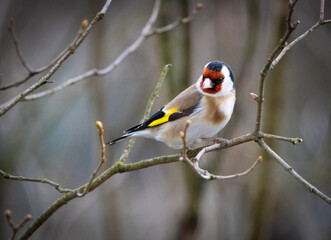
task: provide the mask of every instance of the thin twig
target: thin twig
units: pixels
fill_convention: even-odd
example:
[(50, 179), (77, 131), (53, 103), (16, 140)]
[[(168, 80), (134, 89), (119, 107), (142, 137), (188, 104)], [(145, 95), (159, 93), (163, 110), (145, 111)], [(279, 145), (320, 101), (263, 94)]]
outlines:
[(112, 0), (107, 0), (102, 10), (103, 11), (98, 12), (91, 22), (86, 28), (81, 35), (77, 40), (72, 46), (71, 48), (66, 51), (63, 55), (49, 71), (49, 72), (34, 84), (19, 94), (2, 105), (0, 107), (0, 116), (4, 115), (7, 112), (12, 108), (26, 96), (45, 84), (62, 65), (75, 51), (81, 44), (86, 38), (95, 25), (96, 24), (104, 17), (105, 13), (107, 10), (109, 5)]
[(330, 205), (331, 205), (331, 198), (326, 195), (310, 183), (300, 175), (286, 162), (275, 152), (262, 140), (259, 140), (258, 143), (261, 147), (264, 150), (279, 164), (288, 172), (299, 182), (303, 184), (309, 191), (315, 194), (325, 201)]
[(203, 8), (203, 4), (198, 2), (195, 8), (189, 16), (182, 18), (180, 18), (175, 21), (174, 22), (163, 27), (151, 29), (151, 30), (148, 35), (149, 36), (153, 35), (154, 34), (160, 34), (171, 30), (175, 28), (179, 25), (182, 24), (186, 24), (193, 20), (201, 9)]
[[(89, 187), (89, 192), (92, 191), (99, 186), (108, 179), (115, 174), (125, 172), (133, 171), (141, 169), (160, 164), (163, 164), (178, 161), (179, 155), (175, 155), (169, 156), (159, 157), (152, 159), (143, 160), (138, 162), (132, 163), (125, 163), (134, 143), (134, 139), (131, 139), (127, 147), (124, 151), (119, 161), (109, 168), (102, 173), (98, 177), (94, 178)], [(87, 188), (87, 184), (75, 189), (75, 192), (70, 192), (66, 194), (61, 197), (56, 201), (34, 221), (31, 226), (29, 226), (23, 234), (20, 239), (28, 239), (48, 218), (62, 206), (67, 203), (71, 200), (78, 197), (77, 192), (82, 192)], [(160, 89), (168, 71), (172, 65), (168, 64), (164, 66), (159, 79), (154, 90), (149, 98), (143, 118), (146, 119), (150, 114), (151, 109)], [(191, 154), (196, 152), (192, 151)]]
[[(147, 120), (150, 115), (152, 107), (158, 95), (158, 93), (160, 89), (169, 70), (172, 66), (171, 64), (166, 64), (163, 68), (157, 83), (152, 93), (151, 94), (145, 109), (145, 111), (141, 120), (141, 123)], [(127, 159), (130, 152), (135, 142), (135, 138), (133, 138), (129, 140), (129, 142), (124, 151), (118, 162), (118, 163), (122, 164), (125, 163), (126, 159)]]
[(242, 172), (229, 175), (217, 175), (209, 173), (207, 170), (200, 168), (198, 162), (193, 162), (189, 159), (186, 159), (186, 161), (195, 171), (199, 176), (206, 180), (227, 180), (236, 178), (244, 176), (248, 174), (253, 171), (258, 163), (262, 162), (262, 156), (259, 156), (252, 166), (251, 166), (246, 170)]
[(156, 0), (151, 16), (138, 37), (133, 43), (129, 46), (109, 65), (102, 69), (95, 69), (95, 68), (67, 80), (61, 84), (54, 88), (37, 93), (26, 96), (23, 100), (26, 101), (36, 100), (45, 96), (53, 94), (58, 92), (69, 86), (73, 85), (92, 76), (101, 76), (109, 74), (121, 63), (132, 53), (137, 50), (140, 45), (149, 37), (153, 36), (153, 35), (162, 33), (166, 31), (169, 31), (181, 24), (186, 24), (193, 20), (197, 13), (201, 8), (198, 3), (197, 6), (189, 17), (183, 18), (181, 19), (187, 19), (184, 21), (176, 20), (174, 23), (170, 24), (165, 27), (158, 28), (154, 28), (153, 25), (154, 25), (160, 10), (160, 1)]
[(87, 182), (86, 186), (81, 192), (77, 189), (63, 188), (57, 183), (47, 179), (43, 178), (32, 178), (20, 176), (14, 176), (5, 172), (4, 171), (0, 169), (0, 175), (1, 175), (6, 179), (22, 181), (44, 183), (53, 186), (58, 192), (63, 193), (73, 193), (77, 195), (78, 197), (82, 197), (86, 195), (88, 192), (91, 184), (94, 179), (99, 171), (102, 165), (106, 162), (105, 153), (105, 145), (103, 135), (104, 130), (101, 122), (97, 120), (96, 125), (98, 129), (100, 145), (101, 149), (101, 159), (98, 166), (91, 176), (88, 183)]
[(12, 212), (10, 211), (12, 210), (7, 209), (5, 212), (5, 216), (8, 224), (12, 230), (12, 235), (10, 239), (13, 240), (14, 240), (17, 233), (25, 224), (26, 223), (32, 219), (32, 215), (31, 214), (27, 214), (18, 225), (15, 225), (11, 219)]
[(10, 25), (8, 29), (9, 31), (15, 46), (16, 51), (19, 58), (23, 66), (29, 73), (33, 72), (32, 68), (29, 66), (23, 56), (23, 53), (19, 44), (17, 38), (15, 31), (15, 21), (12, 17), (10, 20)]
[[(180, 136), (181, 138), (183, 143), (183, 147), (181, 156), (179, 160), (187, 162), (197, 174), (201, 177), (206, 180), (226, 180), (235, 178), (240, 177), (246, 175), (252, 171), (258, 163), (262, 161), (262, 156), (259, 156), (257, 160), (254, 162), (252, 166), (245, 171), (243, 172), (224, 176), (222, 175), (217, 175), (209, 173), (207, 170), (200, 168), (199, 164), (199, 160), (202, 156), (202, 155), (206, 153), (206, 148), (203, 148), (194, 158), (190, 159), (189, 158), (187, 154), (187, 140), (186, 142), (187, 131), (192, 122), (189, 119), (186, 123), (184, 130), (180, 132)], [(231, 141), (227, 141), (226, 143), (221, 145), (220, 148), (222, 148), (226, 146), (224, 145), (231, 143)]]
[[(174, 162), (177, 162), (182, 155), (177, 154), (177, 155), (164, 156), (132, 163), (117, 162), (116, 164), (109, 168), (93, 180), (90, 186), (90, 191), (94, 190), (108, 179), (115, 174), (126, 172), (134, 171), (156, 165)], [(255, 141), (271, 155), (274, 151), (269, 151), (267, 146), (262, 139), (264, 137), (268, 138), (268, 137), (283, 141), (282, 137), (268, 134), (263, 135), (260, 125), (255, 132), (244, 135), (231, 140), (223, 144), (216, 144), (186, 152), (187, 158), (191, 158), (193, 160), (189, 162), (194, 165), (198, 163), (197, 157), (201, 158), (202, 155), (208, 152), (233, 146), (250, 141)], [(23, 234), (21, 238), (26, 239), (32, 235), (46, 220), (62, 206), (78, 196), (77, 194), (70, 192), (63, 195), (41, 214)], [(279, 46), (275, 48), (274, 52), (271, 55), (264, 69), (261, 73), (260, 88), (260, 94), (257, 100), (262, 105), (264, 80), (270, 69), (271, 63), (284, 46), (291, 32), (287, 32), (282, 39)], [(276, 159), (281, 165), (295, 177), (298, 177), (296, 172), (283, 160)], [(301, 182), (312, 192), (318, 195), (320, 191), (314, 187), (311, 188), (312, 185), (305, 180), (300, 179)], [(242, 176), (242, 174), (249, 174), (260, 160), (259, 159), (248, 169), (242, 173), (234, 174), (232, 175), (233, 177)], [(326, 196), (322, 192), (321, 198), (330, 204), (330, 198)], [(205, 170), (199, 168), (200, 173), (206, 174)], [(81, 191), (87, 186), (85, 185), (77, 189)], [(209, 179), (212, 179), (216, 175), (209, 174)], [(257, 114), (262, 114), (262, 107), (260, 112), (259, 109)], [(123, 155), (127, 154), (125, 160), (128, 154), (124, 152)], [(279, 157), (276, 153), (275, 158)], [(294, 6), (292, 4), (292, 12)], [(262, 134), (255, 134), (258, 132)], [(224, 180), (225, 176), (222, 176)], [(130, 152), (131, 149), (127, 151)]]
[(75, 193), (76, 195), (77, 191), (75, 190), (67, 188), (63, 188), (57, 183), (53, 181), (43, 178), (34, 178), (19, 176), (15, 176), (5, 172), (2, 170), (0, 170), (0, 175), (1, 175), (6, 179), (20, 181), (33, 182), (37, 182), (45, 184), (47, 184), (54, 187), (58, 192), (63, 193), (69, 193), (67, 192)]
[(11, 19), (11, 23), (10, 26), (9, 31), (11, 34), (17, 53), (18, 56), (22, 64), (28, 72), (28, 75), (23, 79), (7, 85), (1, 86), (0, 85), (0, 90), (5, 90), (10, 88), (19, 86), (34, 76), (40, 73), (45, 71), (51, 67), (69, 50), (73, 48), (74, 44), (81, 36), (88, 25), (88, 21), (87, 20), (83, 20), (77, 35), (67, 48), (64, 50), (55, 58), (48, 64), (44, 66), (37, 69), (34, 69), (29, 66), (23, 56), (23, 53), (18, 42), (14, 28), (14, 19)]
[(247, 134), (240, 136), (221, 144), (220, 143), (212, 144), (212, 145), (201, 148), (195, 158), (194, 161), (199, 161), (203, 154), (214, 151), (226, 148), (228, 148), (244, 143), (252, 141), (255, 141), (256, 139), (255, 135), (251, 133), (250, 133), (248, 134)]
[(306, 37), (321, 26), (325, 24), (331, 23), (331, 19), (325, 20), (324, 17), (324, 0), (321, 0), (320, 7), (320, 15), (318, 21), (309, 29), (301, 35), (295, 39), (290, 43), (285, 46), (279, 54), (273, 61), (270, 67), (272, 70), (282, 58), (293, 46)]
[(295, 138), (290, 138), (282, 136), (275, 135), (271, 134), (261, 133), (261, 138), (273, 139), (289, 142), (295, 145), (301, 143), (303, 140), (302, 139), (297, 137)]
[(78, 197), (83, 197), (89, 192), (91, 184), (97, 175), (97, 174), (100, 170), (102, 166), (106, 161), (105, 152), (105, 146), (103, 134), (104, 132), (103, 125), (101, 121), (97, 121), (96, 124), (96, 125), (98, 129), (98, 132), (100, 144), (101, 151), (100, 149), (101, 154), (101, 158), (97, 167), (93, 173), (92, 174), (86, 186), (82, 192), (79, 192), (77, 189), (76, 192)]
[(292, 24), (292, 19), (294, 8), (297, 2), (297, 0), (293, 0), (295, 1), (290, 1), (289, 6), (289, 12), (287, 18), (287, 29), (284, 35), (279, 42), (269, 57), (267, 62), (260, 73), (260, 77), (259, 90), (258, 99), (256, 99), (257, 103), (257, 108), (256, 121), (255, 132), (257, 133), (261, 132), (262, 126), (263, 100), (264, 102), (264, 89), (266, 76), (267, 76), (271, 68), (271, 65), (273, 61), (286, 45), (287, 41), (289, 38), (291, 34), (295, 29), (299, 22)]
[(187, 120), (185, 126), (184, 131), (180, 131), (180, 136), (182, 140), (183, 144), (182, 156), (182, 160), (185, 159), (187, 159), (187, 152), (188, 148), (186, 139), (187, 131), (189, 127), (192, 123), (191, 119)]
[(294, 144), (298, 143), (303, 140), (299, 138), (293, 138), (293, 139), (267, 134), (262, 133), (262, 116), (264, 96), (264, 91), (265, 79), (269, 72), (279, 61), (287, 52), (294, 45), (315, 30), (321, 25), (331, 22), (328, 20), (324, 20), (324, 0), (321, 0), (320, 16), (319, 20), (316, 24), (303, 34), (294, 40), (289, 44), (286, 44), (291, 34), (299, 23), (298, 21), (292, 25), (292, 18), (295, 5), (298, 2), (295, 0), (289, 3), (289, 11), (287, 19), (287, 30), (285, 34), (270, 56), (266, 64), (260, 74), (260, 78), (259, 93), (258, 98), (253, 99), (257, 101), (256, 127), (254, 133), (252, 134), (256, 136), (255, 141), (264, 149), (270, 154), (287, 170), (299, 181), (305, 185), (309, 190), (317, 195), (330, 204), (330, 198), (328, 197), (295, 172), (290, 166), (275, 153), (268, 147), (262, 139), (262, 137), (292, 142)]

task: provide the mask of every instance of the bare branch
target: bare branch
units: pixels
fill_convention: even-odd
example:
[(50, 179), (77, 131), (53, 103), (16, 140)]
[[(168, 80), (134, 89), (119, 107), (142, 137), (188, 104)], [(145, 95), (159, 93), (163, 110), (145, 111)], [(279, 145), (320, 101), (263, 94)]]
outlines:
[(15, 21), (12, 17), (10, 20), (10, 25), (8, 30), (9, 30), (11, 36), (14, 43), (17, 54), (24, 68), (29, 72), (33, 72), (32, 68), (28, 65), (23, 56), (23, 53), (17, 39), (17, 37), (14, 29), (15, 25)]
[(101, 158), (98, 165), (96, 169), (92, 174), (86, 186), (82, 192), (78, 192), (80, 191), (76, 190), (76, 195), (79, 197), (83, 197), (89, 192), (90, 188), (91, 185), (97, 174), (100, 170), (102, 166), (106, 161), (105, 152), (105, 146), (103, 134), (104, 132), (103, 125), (101, 121), (97, 121), (96, 124), (96, 125), (98, 129), (99, 138), (101, 150)]
[(184, 18), (180, 18), (168, 25), (163, 27), (151, 29), (150, 33), (147, 35), (150, 36), (154, 34), (160, 34), (171, 30), (175, 28), (181, 24), (186, 24), (193, 20), (200, 10), (202, 9), (203, 5), (202, 3), (197, 3), (196, 7), (195, 8), (190, 15)]
[[(224, 180), (231, 179), (239, 177), (246, 175), (252, 171), (258, 163), (262, 161), (262, 156), (259, 156), (252, 166), (245, 171), (240, 173), (236, 173), (231, 175), (222, 176), (224, 175), (217, 175), (209, 173), (207, 170), (200, 168), (199, 163), (199, 161), (202, 156), (202, 155), (206, 153), (206, 148), (203, 148), (192, 160), (188, 158), (187, 153), (187, 144), (186, 139), (187, 131), (192, 122), (190, 121), (192, 120), (187, 120), (186, 125), (184, 131), (181, 131), (180, 134), (183, 144), (183, 148), (181, 156), (179, 160), (187, 162), (198, 175), (204, 179), (209, 180)], [(227, 142), (220, 147), (220, 148), (225, 147), (225, 144), (228, 144), (232, 141), (227, 141)]]
[(62, 188), (59, 184), (47, 179), (43, 178), (32, 178), (20, 176), (14, 176), (9, 174), (5, 172), (0, 169), (0, 174), (6, 179), (22, 181), (35, 182), (44, 183), (53, 186), (58, 192), (63, 193), (74, 193), (78, 197), (82, 197), (86, 195), (89, 191), (90, 186), (92, 182), (95, 178), (101, 167), (106, 161), (105, 154), (105, 145), (103, 135), (104, 132), (102, 122), (98, 121), (97, 120), (96, 125), (98, 129), (100, 145), (101, 149), (101, 159), (98, 166), (91, 176), (88, 183), (87, 183), (85, 188), (79, 190), (83, 190), (80, 193), (80, 191), (76, 189)]
[(256, 123), (255, 128), (255, 132), (261, 132), (262, 126), (262, 117), (263, 107), (264, 93), (265, 79), (269, 72), (271, 68), (271, 65), (273, 61), (277, 56), (281, 50), (285, 47), (288, 40), (291, 34), (295, 29), (297, 25), (300, 22), (296, 22), (296, 24), (292, 24), (292, 19), (294, 8), (297, 2), (297, 0), (293, 0), (292, 3), (290, 0), (289, 6), (289, 10), (287, 18), (287, 28), (286, 32), (277, 45), (269, 57), (267, 62), (260, 73), (259, 94), (258, 93), (257, 106)]
[[(21, 80), (4, 86), (0, 86), (0, 90), (4, 90), (21, 85), (34, 76), (40, 73), (45, 71), (54, 65), (66, 52), (71, 50), (73, 47), (75, 43), (81, 36), (88, 25), (88, 21), (87, 20), (83, 20), (77, 35), (69, 46), (64, 50), (55, 58), (48, 64), (44, 66), (37, 69), (33, 69), (28, 65), (23, 57), (23, 54), (18, 42), (14, 29), (14, 21), (12, 18), (11, 23), (9, 30), (13, 39), (16, 49), (19, 58), (22, 64), (26, 69), (29, 73), (28, 74), (25, 78)], [(51, 81), (46, 81), (49, 82)]]
[[(168, 64), (164, 66), (157, 83), (150, 97), (146, 106), (146, 108), (142, 118), (141, 123), (147, 120), (150, 115), (151, 110), (160, 89), (169, 70), (172, 66), (171, 64)], [(124, 163), (128, 157), (129, 153), (130, 153), (133, 146), (135, 142), (135, 138), (131, 138), (133, 139), (130, 139), (128, 144), (118, 162), (119, 163)]]
[(34, 84), (19, 94), (2, 105), (0, 107), (0, 116), (4, 115), (7, 112), (19, 102), (26, 96), (45, 84), (52, 76), (61, 66), (75, 51), (86, 38), (97, 22), (98, 23), (102, 18), (103, 20), (104, 15), (108, 8), (105, 6), (109, 6), (109, 5), (112, 0), (107, 0), (102, 10), (103, 11), (98, 12), (91, 22), (86, 28), (78, 39), (74, 43), (71, 48), (66, 51), (65, 52), (56, 63), (45, 76), (44, 76)]
[(66, 188), (62, 188), (59, 184), (50, 180), (43, 178), (34, 178), (19, 176), (15, 176), (5, 172), (2, 170), (0, 170), (0, 175), (2, 175), (4, 179), (7, 179), (19, 181), (36, 182), (47, 184), (53, 186), (58, 192), (63, 193), (67, 193), (69, 192), (76, 193), (76, 190)]
[(319, 21), (322, 22), (324, 21), (324, 9), (325, 1), (323, 0), (321, 0), (320, 7), (320, 14)]
[(252, 171), (253, 171), (257, 164), (261, 162), (262, 160), (262, 156), (259, 156), (255, 162), (254, 161), (253, 165), (243, 172), (233, 174), (229, 175), (217, 175), (209, 173), (208, 171), (199, 167), (198, 162), (193, 162), (189, 159), (186, 159), (186, 161), (195, 171), (198, 175), (204, 179), (209, 180), (227, 180), (244, 176), (248, 174)]
[(331, 198), (326, 195), (319, 190), (305, 179), (301, 176), (287, 163), (275, 152), (262, 140), (258, 141), (258, 143), (261, 147), (264, 150), (279, 164), (288, 172), (299, 182), (303, 184), (309, 191), (315, 194), (325, 201), (330, 205), (331, 205)]
[[(119, 161), (114, 165), (106, 170), (99, 176), (94, 179), (91, 184), (89, 189), (92, 191), (103, 183), (115, 174), (139, 170), (142, 169), (157, 165), (171, 163), (179, 161), (182, 156), (183, 155), (177, 154), (174, 155), (162, 156), (144, 160), (132, 163), (126, 163), (123, 161)], [(230, 140), (225, 144), (215, 144), (202, 148), (187, 151), (187, 157), (193, 159), (189, 163), (191, 165), (198, 161), (197, 159), (199, 155), (209, 152), (213, 151), (238, 145), (246, 142), (253, 141), (262, 141), (253, 134), (251, 133)], [(55, 212), (62, 206), (78, 196), (77, 195), (76, 192), (69, 192), (61, 197), (50, 206), (43, 214), (38, 217), (35, 221), (24, 233), (21, 238), (26, 239), (30, 236)], [(259, 158), (250, 168), (245, 171), (241, 173), (234, 174), (230, 177), (233, 178), (245, 175), (252, 171), (259, 161)], [(203, 176), (207, 176), (206, 179), (214, 179), (217, 175), (208, 174), (202, 170), (198, 170)], [(125, 156), (126, 160), (131, 149), (129, 149), (124, 151), (122, 157)], [(84, 185), (76, 190), (80, 192), (85, 189), (86, 185)], [(228, 179), (228, 176), (223, 176), (222, 175), (223, 179)]]
[[(120, 173), (135, 171), (141, 169), (147, 168), (152, 166), (174, 162), (178, 161), (180, 155), (176, 154), (178, 155), (173, 155), (163, 156), (151, 159), (142, 160), (138, 162), (124, 164), (122, 163), (117, 163), (103, 172), (101, 175), (94, 179), (90, 187), (90, 191), (92, 191), (114, 175)], [(50, 217), (61, 207), (78, 196), (74, 193), (71, 192), (63, 195), (49, 206), (25, 231), (19, 239), (27, 239)], [(81, 192), (85, 187), (85, 185), (81, 187), (79, 189)]]
[(324, 17), (324, 0), (321, 0), (320, 9), (320, 16), (316, 24), (314, 25), (309, 29), (301, 35), (295, 39), (290, 43), (286, 45), (275, 59), (273, 60), (271, 65), (270, 68), (273, 69), (287, 52), (296, 44), (303, 39), (309, 35), (321, 26), (325, 24), (327, 24), (331, 22), (331, 18), (330, 20), (325, 20)]
[(173, 23), (161, 28), (153, 28), (153, 26), (159, 13), (160, 5), (160, 1), (156, 0), (151, 16), (138, 37), (133, 43), (129, 46), (109, 65), (102, 69), (92, 69), (86, 72), (76, 76), (67, 80), (61, 84), (54, 88), (37, 93), (27, 96), (22, 100), (27, 101), (36, 100), (45, 96), (53, 94), (58, 92), (69, 86), (73, 85), (92, 76), (101, 76), (109, 74), (121, 63), (132, 53), (138, 49), (138, 48), (148, 37), (168, 31), (169, 31), (181, 24), (186, 24), (193, 20), (197, 13), (201, 8), (198, 3), (195, 9), (189, 17), (182, 19), (187, 19), (182, 21), (178, 20)]
[[(56, 201), (43, 213), (37, 218), (29, 228), (25, 231), (21, 237), (21, 239), (27, 239), (55, 212), (64, 204), (75, 198), (79, 197), (84, 191), (88, 192), (92, 191), (112, 176), (117, 173), (127, 172), (145, 168), (156, 165), (178, 161), (179, 155), (168, 156), (151, 159), (143, 160), (139, 162), (129, 164), (125, 163), (126, 160), (134, 144), (134, 139), (131, 139), (128, 145), (124, 151), (118, 162), (117, 162), (111, 167), (106, 170), (99, 176), (95, 177), (97, 173), (100, 168), (104, 158), (105, 147), (103, 137), (103, 132), (99, 130), (99, 134), (101, 146), (101, 160), (99, 165), (96, 171), (92, 175), (91, 179), (88, 183), (64, 195)], [(164, 66), (159, 79), (154, 90), (149, 98), (143, 118), (143, 120), (147, 118), (150, 114), (151, 109), (160, 89), (168, 71), (172, 65), (168, 64)], [(97, 123), (98, 129), (101, 125)]]
[[(4, 172), (4, 171), (0, 170), (0, 174), (6, 179), (24, 181), (45, 183), (50, 185), (54, 187), (58, 191), (61, 193), (68, 193), (72, 194), (76, 197), (82, 197), (86, 195), (86, 194), (94, 189), (93, 186), (94, 181), (99, 182), (102, 177), (101, 175), (99, 179), (95, 179), (98, 172), (103, 164), (106, 160), (105, 155), (105, 145), (103, 135), (104, 130), (101, 122), (97, 120), (96, 124), (99, 134), (99, 138), (101, 150), (101, 159), (97, 168), (92, 174), (88, 183), (76, 189), (61, 188), (59, 184), (54, 182), (47, 179), (31, 178), (19, 176), (14, 176)], [(152, 107), (164, 80), (168, 71), (172, 65), (168, 64), (164, 66), (159, 79), (154, 90), (151, 95), (148, 101), (144, 115), (141, 121), (144, 121), (150, 114)], [(119, 167), (125, 167), (128, 165), (125, 162), (131, 150), (135, 140), (131, 140), (127, 147), (124, 151), (120, 159), (113, 167), (120, 171)], [(142, 161), (145, 165), (147, 168), (146, 161)], [(106, 179), (102, 180), (105, 181)]]
[(303, 140), (302, 139), (297, 137), (295, 138), (289, 138), (281, 136), (269, 134), (263, 133), (261, 133), (261, 138), (273, 139), (278, 140), (289, 142), (295, 145), (301, 143)]
[(185, 126), (184, 131), (182, 131), (180, 132), (180, 136), (182, 140), (183, 144), (182, 157), (179, 159), (182, 160), (187, 159), (187, 152), (188, 148), (186, 140), (186, 137), (187, 131), (189, 127), (192, 123), (191, 119), (187, 120)]
[(13, 240), (14, 240), (17, 233), (25, 224), (26, 223), (32, 219), (32, 216), (29, 214), (26, 215), (18, 225), (15, 225), (11, 219), (12, 212), (10, 211), (12, 210), (7, 209), (5, 212), (5, 216), (8, 224), (12, 230), (12, 235), (10, 239)]
[[(288, 172), (312, 192), (330, 204), (330, 198), (316, 188), (298, 174), (264, 142), (263, 138), (273, 139), (290, 142), (296, 144), (303, 140), (299, 138), (288, 138), (270, 134), (266, 134), (262, 132), (262, 108), (265, 78), (272, 67), (272, 64), (287, 46), (287, 41), (299, 22), (292, 24), (292, 17), (295, 5), (298, 0), (292, 0), (289, 5), (289, 11), (287, 19), (288, 28), (285, 34), (270, 56), (260, 75), (259, 95), (255, 94), (251, 95), (258, 105), (255, 130), (254, 132), (235, 138), (222, 144), (215, 144), (193, 150), (187, 150), (186, 135), (189, 123), (181, 134), (184, 148), (181, 155), (178, 154), (153, 158), (132, 163), (126, 163), (126, 160), (131, 150), (135, 140), (131, 139), (127, 147), (123, 153), (119, 161), (98, 176), (96, 176), (103, 162), (105, 161), (103, 135), (99, 132), (101, 147), (101, 160), (99, 165), (92, 175), (88, 183), (74, 190), (70, 190), (64, 194), (39, 216), (28, 228), (20, 238), (27, 239), (54, 213), (62, 206), (80, 195), (92, 191), (103, 183), (115, 174), (133, 171), (161, 164), (176, 162), (181, 159), (186, 161), (201, 177), (208, 180), (217, 179), (221, 180), (234, 178), (246, 175), (251, 172), (262, 159), (260, 156), (249, 169), (243, 172), (225, 176), (212, 174), (207, 171), (199, 167), (199, 161), (204, 154), (208, 152), (230, 147), (250, 141), (255, 141)], [(4, 114), (18, 102), (23, 100), (34, 100), (61, 90), (66, 87), (76, 83), (93, 75), (103, 75), (108, 74), (124, 60), (127, 56), (138, 48), (147, 37), (170, 30), (182, 23), (186, 23), (192, 20), (199, 9), (197, 7), (193, 13), (188, 17), (177, 21), (162, 28), (152, 28), (155, 22), (159, 13), (160, 5), (160, 1), (156, 0), (152, 14), (137, 40), (131, 45), (111, 64), (102, 70), (93, 69), (66, 81), (56, 88), (32, 95), (26, 96), (42, 85), (31, 86), (32, 89), (24, 91), (20, 96), (13, 99), (14, 103), (9, 101), (0, 108), (0, 116)], [(148, 102), (143, 120), (145, 120), (150, 114), (151, 107), (156, 97), (161, 84), (170, 65), (166, 65), (163, 70), (157, 85)], [(107, 1), (104, 6), (101, 13), (99, 13), (75, 43), (72, 50), (75, 50), (84, 39), (94, 24), (102, 18), (111, 1)], [(42, 84), (48, 81), (52, 75), (70, 55), (66, 52), (53, 67), (48, 74), (38, 81), (38, 84)], [(320, 22), (323, 24), (330, 22), (330, 20), (324, 20), (324, 1), (321, 0)], [(11, 179), (20, 178), (7, 174), (0, 170), (3, 177)], [(48, 183), (56, 188), (56, 183), (53, 184)]]

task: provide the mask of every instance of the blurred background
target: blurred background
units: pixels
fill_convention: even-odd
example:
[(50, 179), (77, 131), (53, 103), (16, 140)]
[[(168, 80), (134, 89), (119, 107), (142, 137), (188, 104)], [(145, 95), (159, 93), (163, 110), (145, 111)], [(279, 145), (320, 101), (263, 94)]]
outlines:
[[(273, 48), (285, 31), (288, 1), (258, 0), (226, 0), (220, 1), (204, 0), (202, 9), (193, 21), (164, 34), (150, 37), (111, 74), (86, 80), (55, 94), (36, 101), (20, 103), (0, 119), (0, 169), (15, 175), (45, 178), (58, 182), (64, 187), (75, 188), (88, 181), (99, 160), (99, 143), (95, 122), (100, 119), (104, 124), (106, 141), (119, 136), (123, 130), (140, 122), (147, 100), (155, 85), (165, 63), (173, 64), (153, 109), (157, 110), (184, 89), (195, 82), (207, 62), (218, 59), (227, 62), (234, 70), (237, 93), (237, 100), (232, 120), (219, 135), (229, 139), (253, 131), (255, 124), (256, 104), (250, 97), (249, 92), (258, 92), (259, 74)], [(59, 210), (33, 235), (32, 239), (331, 239), (331, 209), (329, 205), (310, 192), (268, 157), (264, 155), (264, 161), (248, 176), (226, 181), (203, 181), (184, 163), (174, 163), (114, 176), (93, 192), (82, 199), (74, 200)], [(296, 171), (327, 195), (331, 196), (331, 133), (330, 129), (331, 117), (331, 24), (322, 27), (294, 47), (270, 73), (266, 85), (264, 121), (264, 132), (305, 139), (301, 144), (294, 146), (288, 143), (272, 141), (268, 142)], [(43, 66), (59, 54), (75, 37), (83, 19), (91, 20), (103, 5), (105, 1), (79, 0), (74, 1), (14, 0), (1, 0), (0, 5), (0, 86), (25, 78), (27, 73), (18, 59), (8, 28), (11, 16), (17, 21), (15, 29), (26, 60), (34, 69)], [(94, 67), (101, 68), (107, 66), (130, 44), (137, 38), (152, 12), (153, 1), (113, 0), (105, 17), (94, 29), (80, 47), (51, 78), (56, 83), (44, 85), (39, 90), (46, 90)], [(27, 214), (37, 217), (61, 195), (51, 187), (37, 183), (18, 182), (0, 179), (0, 213), (11, 208), (16, 224)], [(254, 142), (203, 156), (202, 166), (215, 174), (230, 174), (247, 169), (262, 152)], [(293, 19), (301, 22), (291, 37), (292, 40), (313, 25), (319, 17), (319, 1), (298, 1)], [(127, 161), (134, 162), (151, 157), (179, 153), (163, 144), (152, 140), (138, 139)], [(161, 11), (156, 26), (162, 26), (190, 13), (196, 4), (196, 0), (162, 1)], [(4, 102), (21, 92), (43, 75), (38, 75), (19, 87), (0, 92), (0, 103)], [(121, 156), (126, 142), (107, 148), (107, 162), (103, 168), (109, 167)], [(2, 214), (0, 218), (0, 239), (8, 239), (11, 232)], [(326, 17), (331, 18), (331, 1), (326, 0)]]

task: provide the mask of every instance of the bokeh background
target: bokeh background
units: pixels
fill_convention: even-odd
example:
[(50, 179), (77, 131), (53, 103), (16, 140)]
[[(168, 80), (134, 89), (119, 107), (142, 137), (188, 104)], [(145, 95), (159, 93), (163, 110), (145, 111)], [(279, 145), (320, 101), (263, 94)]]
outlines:
[[(236, 77), (237, 101), (232, 120), (220, 135), (228, 139), (253, 131), (257, 106), (248, 93), (258, 91), (259, 74), (273, 48), (284, 32), (286, 27), (287, 1), (263, 0), (205, 0), (203, 9), (190, 24), (181, 26), (168, 33), (151, 37), (146, 41), (115, 70), (107, 76), (91, 78), (55, 94), (36, 101), (20, 103), (0, 119), (0, 169), (16, 175), (45, 178), (58, 182), (61, 186), (74, 188), (86, 182), (99, 161), (99, 145), (95, 120), (103, 120), (106, 140), (119, 136), (123, 130), (137, 123), (141, 118), (148, 98), (165, 63), (173, 64), (153, 109), (156, 110), (196, 80), (207, 62), (218, 59), (227, 62), (232, 68)], [(331, 207), (306, 189), (266, 155), (262, 164), (248, 176), (233, 180), (208, 182), (201, 179), (184, 163), (174, 163), (114, 176), (93, 192), (82, 199), (76, 199), (60, 209), (33, 235), (32, 239), (331, 239)], [(268, 76), (266, 87), (264, 121), (264, 130), (269, 133), (303, 138), (304, 142), (296, 146), (281, 142), (269, 141), (271, 146), (306, 179), (330, 196), (331, 192), (331, 97), (331, 24), (322, 27), (294, 47)], [(25, 57), (30, 65), (37, 68), (49, 62), (73, 40), (83, 19), (91, 20), (105, 2), (100, 0), (51, 1), (37, 0), (1, 0), (0, 5), (0, 62), (1, 84), (6, 84), (22, 79), (27, 73), (20, 63), (8, 31), (10, 17), (16, 19), (16, 32)], [(105, 18), (98, 24), (74, 55), (70, 57), (52, 78), (56, 83), (43, 86), (40, 90), (45, 90), (94, 67), (101, 68), (107, 66), (130, 44), (136, 39), (149, 17), (153, 7), (153, 1), (113, 0)], [(14, 222), (19, 222), (28, 212), (35, 218), (61, 195), (51, 187), (43, 184), (18, 182), (0, 179), (0, 213), (11, 208)], [(203, 156), (203, 167), (217, 174), (229, 174), (246, 170), (262, 152), (255, 143), (249, 143)], [(161, 12), (156, 25), (162, 26), (190, 13), (198, 1), (184, 0), (162, 1)], [(319, 16), (319, 1), (299, 1), (293, 18), (301, 22), (290, 39), (302, 33), (315, 23)], [(151, 140), (138, 139), (128, 161), (133, 162), (150, 157), (176, 153), (165, 145)], [(40, 74), (19, 87), (0, 92), (1, 104), (16, 95), (39, 79)], [(108, 167), (119, 158), (127, 143), (121, 143), (107, 149)], [(9, 239), (10, 231), (3, 215), (0, 219), (0, 239)], [(326, 0), (326, 17), (331, 17), (331, 1)]]

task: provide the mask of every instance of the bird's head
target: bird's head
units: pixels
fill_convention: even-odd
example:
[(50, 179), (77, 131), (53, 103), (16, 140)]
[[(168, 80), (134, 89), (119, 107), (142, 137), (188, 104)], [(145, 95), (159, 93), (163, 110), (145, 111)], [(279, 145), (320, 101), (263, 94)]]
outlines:
[(205, 95), (212, 96), (221, 96), (228, 93), (232, 91), (234, 87), (234, 77), (230, 67), (226, 64), (222, 62), (218, 61), (213, 61), (206, 64), (204, 68), (202, 76), (198, 79), (197, 86), (200, 92)]

